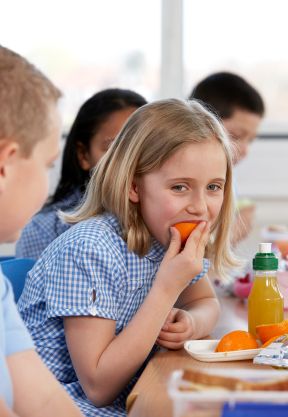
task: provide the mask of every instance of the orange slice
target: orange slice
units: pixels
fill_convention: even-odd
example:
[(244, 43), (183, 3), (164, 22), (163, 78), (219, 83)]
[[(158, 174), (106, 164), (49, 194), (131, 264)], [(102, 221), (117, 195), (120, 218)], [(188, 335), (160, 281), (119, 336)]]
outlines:
[(268, 340), (275, 336), (279, 336), (288, 333), (288, 320), (284, 320), (283, 322), (271, 324), (261, 325), (256, 326), (256, 333), (258, 334), (259, 338), (263, 344), (264, 343), (268, 341)]
[(275, 336), (271, 338), (262, 345), (261, 348), (264, 348), (271, 344), (274, 340), (275, 340), (280, 336), (276, 335), (278, 336)]
[(246, 331), (240, 330), (235, 330), (223, 336), (220, 340), (214, 352), (223, 352), (239, 350), (256, 349), (258, 348), (258, 344), (256, 338), (250, 333)]
[(179, 232), (180, 232), (181, 238), (181, 243), (183, 246), (186, 242), (191, 233), (196, 227), (198, 223), (188, 222), (182, 222), (174, 225)]

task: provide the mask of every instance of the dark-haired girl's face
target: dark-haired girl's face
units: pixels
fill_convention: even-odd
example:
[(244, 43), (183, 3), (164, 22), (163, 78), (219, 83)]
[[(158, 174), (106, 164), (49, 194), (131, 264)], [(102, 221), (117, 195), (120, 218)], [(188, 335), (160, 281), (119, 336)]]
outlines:
[(130, 107), (125, 109), (119, 110), (112, 113), (107, 117), (91, 140), (89, 150), (84, 150), (80, 143), (78, 150), (78, 155), (79, 161), (81, 168), (88, 171), (93, 168), (107, 151), (109, 147), (125, 123), (128, 118), (136, 109), (135, 107)]

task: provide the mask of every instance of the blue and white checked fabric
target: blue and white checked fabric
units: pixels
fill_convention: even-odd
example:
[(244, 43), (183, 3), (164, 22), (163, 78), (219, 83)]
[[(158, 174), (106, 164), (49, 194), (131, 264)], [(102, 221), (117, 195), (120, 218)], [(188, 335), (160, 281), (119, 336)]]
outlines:
[[(66, 344), (62, 318), (68, 316), (96, 316), (116, 320), (116, 334), (120, 333), (133, 317), (151, 288), (156, 273), (163, 258), (165, 250), (158, 242), (154, 241), (150, 251), (145, 257), (140, 257), (134, 253), (128, 252), (127, 245), (121, 237), (121, 229), (118, 221), (112, 214), (105, 214), (79, 223), (68, 230), (51, 243), (28, 274), (25, 287), (18, 304), (20, 312), (33, 338), (39, 353), (47, 365), (73, 398), (86, 416), (125, 416), (125, 403), (126, 397), (136, 380), (137, 375), (111, 406), (97, 409), (86, 397), (76, 376)], [(205, 260), (203, 272), (194, 278), (191, 282), (196, 282), (206, 273), (209, 267), (209, 261)]]
[(77, 189), (64, 200), (45, 207), (33, 217), (23, 230), (21, 236), (16, 245), (16, 257), (38, 259), (42, 252), (50, 243), (71, 226), (61, 221), (57, 214), (58, 209), (67, 210), (72, 208), (80, 202), (82, 196), (81, 191)]

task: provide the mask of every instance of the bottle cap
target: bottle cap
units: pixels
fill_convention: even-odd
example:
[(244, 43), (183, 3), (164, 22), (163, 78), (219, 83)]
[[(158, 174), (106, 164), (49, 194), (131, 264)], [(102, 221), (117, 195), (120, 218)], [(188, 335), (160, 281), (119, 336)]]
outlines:
[(258, 252), (261, 253), (270, 253), (272, 252), (271, 247), (272, 249), (272, 243), (260, 243), (259, 246), (259, 248)]
[(270, 243), (260, 243), (259, 246), (259, 251), (255, 256), (253, 260), (253, 270), (269, 270), (273, 271), (278, 269), (278, 259), (275, 255), (275, 254), (271, 252), (271, 248), (272, 244)]

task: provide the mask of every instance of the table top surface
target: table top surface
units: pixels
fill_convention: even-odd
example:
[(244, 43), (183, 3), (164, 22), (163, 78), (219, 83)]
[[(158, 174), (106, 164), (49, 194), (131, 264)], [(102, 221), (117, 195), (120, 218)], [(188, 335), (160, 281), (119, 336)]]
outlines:
[[(215, 363), (209, 362), (201, 362), (194, 359), (183, 349), (178, 351), (160, 351), (151, 359), (127, 400), (127, 405), (129, 412), (129, 417), (172, 417), (173, 413), (172, 402), (169, 397), (167, 391), (167, 383), (172, 371), (189, 367), (199, 370), (217, 368), (222, 367), (234, 369), (249, 369), (257, 367), (251, 360)], [(221, 297), (221, 304), (222, 310), (220, 319), (215, 329), (211, 335), (211, 339), (219, 339), (226, 333), (233, 330), (247, 330), (247, 307), (246, 303), (236, 298), (228, 297)], [(212, 409), (208, 416), (213, 415)]]

